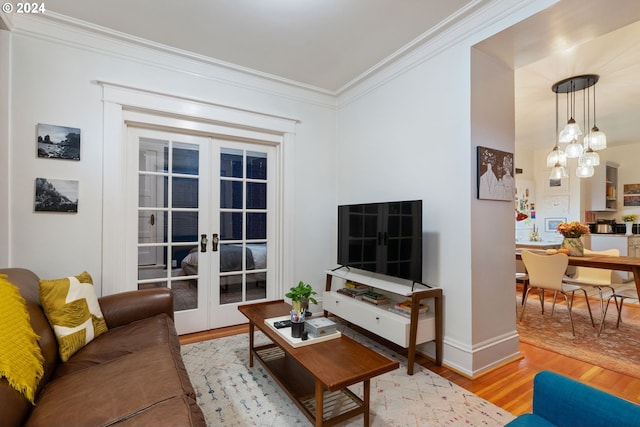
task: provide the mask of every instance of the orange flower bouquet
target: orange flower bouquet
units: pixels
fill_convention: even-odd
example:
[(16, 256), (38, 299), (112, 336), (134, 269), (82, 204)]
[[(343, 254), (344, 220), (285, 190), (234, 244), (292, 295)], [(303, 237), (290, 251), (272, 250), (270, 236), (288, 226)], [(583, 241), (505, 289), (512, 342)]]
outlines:
[(590, 230), (588, 225), (580, 223), (579, 221), (573, 221), (569, 223), (565, 222), (561, 222), (557, 227), (557, 231), (562, 234), (566, 238), (578, 238), (585, 234), (589, 234)]

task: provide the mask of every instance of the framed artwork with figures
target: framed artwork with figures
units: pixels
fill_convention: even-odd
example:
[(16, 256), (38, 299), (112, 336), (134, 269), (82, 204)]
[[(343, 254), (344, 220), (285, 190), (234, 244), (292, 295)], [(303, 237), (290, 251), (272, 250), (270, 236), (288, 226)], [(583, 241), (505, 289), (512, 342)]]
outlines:
[(480, 199), (504, 201), (514, 202), (515, 198), (515, 183), (514, 174), (513, 153), (507, 152), (485, 147), (477, 146), (477, 198)]

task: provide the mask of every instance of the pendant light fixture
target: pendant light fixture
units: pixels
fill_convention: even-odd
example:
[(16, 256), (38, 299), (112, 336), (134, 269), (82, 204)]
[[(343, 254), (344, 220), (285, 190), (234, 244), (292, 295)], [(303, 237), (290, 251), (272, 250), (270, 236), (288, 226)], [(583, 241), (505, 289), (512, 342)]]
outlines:
[(558, 134), (558, 94), (556, 91), (556, 107), (555, 138), (555, 145), (553, 149), (547, 157), (547, 166), (552, 168), (550, 175), (550, 179), (556, 180), (568, 177), (566, 169), (567, 161), (567, 157), (564, 151), (560, 149), (557, 136)]
[[(562, 174), (566, 175), (566, 158), (577, 158), (576, 176), (583, 178), (594, 176), (594, 166), (600, 165), (600, 157), (596, 151), (606, 148), (606, 136), (597, 128), (595, 114), (596, 110), (595, 103), (595, 85), (599, 79), (598, 75), (591, 74), (571, 77), (557, 82), (552, 86), (552, 90), (556, 95), (556, 130), (557, 140), (554, 148), (547, 158), (547, 166), (552, 168), (550, 179), (555, 179)], [(566, 93), (567, 117), (567, 125), (558, 133), (558, 93)], [(583, 102), (583, 120), (586, 131), (584, 138), (580, 138), (583, 134), (576, 120), (576, 94), (582, 90)], [(594, 122), (593, 128), (589, 129), (591, 100), (589, 88), (593, 87), (593, 106)], [(558, 146), (558, 143), (569, 143), (563, 150)], [(564, 158), (560, 156), (561, 152)]]

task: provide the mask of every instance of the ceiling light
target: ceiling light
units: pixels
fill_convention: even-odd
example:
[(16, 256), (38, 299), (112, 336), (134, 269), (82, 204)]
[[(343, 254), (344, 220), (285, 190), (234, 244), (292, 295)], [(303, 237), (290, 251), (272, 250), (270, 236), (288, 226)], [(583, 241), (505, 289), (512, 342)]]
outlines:
[[(559, 153), (563, 152), (566, 158), (578, 158), (578, 164), (576, 170), (576, 176), (583, 178), (594, 176), (594, 167), (600, 164), (600, 156), (594, 151), (606, 148), (606, 136), (596, 126), (595, 86), (599, 79), (598, 75), (591, 74), (571, 77), (557, 82), (552, 86), (552, 90), (556, 95), (556, 134), (557, 138), (556, 145), (547, 158), (547, 166), (553, 168), (551, 173), (552, 177), (566, 171), (566, 159), (563, 163)], [(558, 133), (558, 93), (566, 93), (567, 113), (567, 125)], [(584, 126), (588, 133), (582, 138), (578, 138), (583, 134), (576, 120), (576, 93), (582, 90)], [(593, 86), (593, 127), (589, 129), (591, 104), (590, 90)], [(558, 146), (558, 142), (568, 144), (563, 151)], [(558, 170), (558, 165), (563, 167), (564, 171)], [(582, 144), (577, 141), (582, 140)]]

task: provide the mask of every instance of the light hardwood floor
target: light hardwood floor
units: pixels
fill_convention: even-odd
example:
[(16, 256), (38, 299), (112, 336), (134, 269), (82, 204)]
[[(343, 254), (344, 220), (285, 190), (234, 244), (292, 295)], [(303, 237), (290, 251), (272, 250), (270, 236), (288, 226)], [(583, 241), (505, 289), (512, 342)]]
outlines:
[[(471, 380), (445, 367), (438, 367), (430, 360), (420, 357), (418, 361), (421, 365), (456, 384), (476, 394), (515, 415), (531, 412), (531, 406), (533, 378), (537, 372), (549, 369), (634, 402), (640, 403), (640, 379), (609, 370), (529, 345), (521, 343), (520, 348), (523, 358), (500, 367), (478, 378)], [(248, 332), (248, 325), (236, 326), (186, 335), (180, 337), (181, 344), (185, 344)], [(640, 322), (640, 305), (625, 305), (623, 312), (623, 319), (633, 319)], [(575, 307), (579, 306), (580, 302), (576, 300)], [(404, 349), (397, 348), (400, 353)]]

